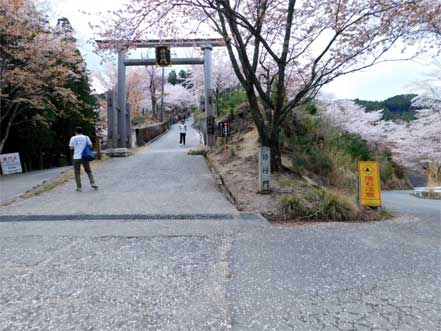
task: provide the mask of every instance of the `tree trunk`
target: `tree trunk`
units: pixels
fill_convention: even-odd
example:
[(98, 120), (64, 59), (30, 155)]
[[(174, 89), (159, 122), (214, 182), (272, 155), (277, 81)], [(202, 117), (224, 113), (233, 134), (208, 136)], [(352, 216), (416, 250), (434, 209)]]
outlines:
[(283, 169), (281, 158), (280, 143), (280, 130), (276, 129), (273, 129), (269, 143), (269, 147), (271, 148), (271, 170), (274, 171), (278, 171)]
[[(6, 128), (3, 132), (1, 132), (2, 134), (0, 142), (0, 153), (2, 153), (4, 146), (9, 136), (10, 130), (15, 119), (17, 113), (13, 112), (10, 117), (7, 123)], [(1, 131), (1, 127), (0, 129)]]
[(154, 96), (151, 97), (152, 108), (153, 118), (156, 118), (156, 106), (157, 102), (156, 101), (156, 97)]

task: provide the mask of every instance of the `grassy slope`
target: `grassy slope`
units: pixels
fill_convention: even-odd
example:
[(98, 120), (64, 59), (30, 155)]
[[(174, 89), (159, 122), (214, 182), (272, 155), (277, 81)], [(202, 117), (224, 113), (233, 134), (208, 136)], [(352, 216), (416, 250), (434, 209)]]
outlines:
[[(310, 105), (298, 111), (296, 116), (289, 116), (283, 125), (281, 137), (284, 164), (290, 171), (273, 174), (272, 193), (266, 196), (257, 193), (257, 157), (258, 135), (252, 123), (247, 105), (236, 92), (230, 100), (227, 94), (222, 104), (229, 105), (220, 111), (219, 120), (227, 119), (231, 121), (233, 134), (229, 141), (218, 139), (218, 148), (208, 155), (209, 161), (219, 174), (236, 202), (239, 209), (246, 211), (256, 211), (266, 213), (277, 219), (284, 218), (303, 220), (331, 220), (342, 221), (379, 218), (379, 215), (367, 210), (360, 210), (356, 203), (357, 177), (357, 161), (362, 160), (371, 160), (376, 159), (380, 162), (383, 188), (403, 188), (408, 186), (408, 181), (402, 169), (392, 162), (390, 152), (386, 150), (375, 150), (359, 137), (342, 131), (323, 122), (318, 115), (315, 107)], [(201, 118), (200, 114), (195, 118)]]

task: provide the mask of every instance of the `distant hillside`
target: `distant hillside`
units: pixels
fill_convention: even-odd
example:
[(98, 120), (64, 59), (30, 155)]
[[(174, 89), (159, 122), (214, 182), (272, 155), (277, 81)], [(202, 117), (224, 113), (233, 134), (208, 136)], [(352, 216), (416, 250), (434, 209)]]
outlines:
[(374, 111), (382, 109), (384, 110), (384, 114), (383, 119), (386, 120), (400, 119), (410, 121), (415, 119), (415, 112), (411, 105), (411, 100), (417, 96), (416, 94), (406, 94), (402, 95), (398, 95), (387, 99), (383, 101), (369, 101), (357, 99), (354, 100), (355, 103), (366, 108), (367, 111)]

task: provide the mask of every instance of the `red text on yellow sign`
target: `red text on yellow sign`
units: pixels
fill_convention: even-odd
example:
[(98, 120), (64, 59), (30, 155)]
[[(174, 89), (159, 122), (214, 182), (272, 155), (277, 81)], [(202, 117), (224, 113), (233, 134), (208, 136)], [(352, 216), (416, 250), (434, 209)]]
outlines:
[(366, 206), (375, 206), (380, 207), (382, 206), (381, 195), (380, 176), (379, 169), (379, 165), (377, 161), (360, 161), (358, 165), (359, 171), (359, 190), (360, 204)]

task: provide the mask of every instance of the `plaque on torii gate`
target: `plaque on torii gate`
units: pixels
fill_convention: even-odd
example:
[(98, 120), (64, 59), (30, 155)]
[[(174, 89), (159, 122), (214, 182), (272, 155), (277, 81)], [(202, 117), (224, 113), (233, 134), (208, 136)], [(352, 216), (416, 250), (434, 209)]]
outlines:
[(118, 133), (112, 132), (113, 141), (117, 141), (117, 146), (111, 147), (130, 148), (132, 143), (130, 116), (126, 102), (126, 66), (139, 66), (158, 65), (158, 58), (152, 59), (126, 59), (125, 53), (130, 48), (154, 48), (161, 50), (167, 49), (170, 50), (170, 47), (200, 47), (204, 52), (203, 58), (167, 58), (167, 52), (161, 52), (165, 55), (165, 59), (161, 62), (161, 53), (160, 51), (159, 66), (172, 65), (189, 65), (204, 64), (205, 94), (206, 132), (206, 144), (209, 146), (215, 146), (215, 129), (214, 104), (212, 76), (212, 58), (211, 53), (213, 47), (224, 47), (225, 43), (223, 39), (168, 39), (166, 40), (135, 40), (129, 41), (97, 40), (96, 42), (100, 48), (114, 50), (118, 51), (118, 74), (117, 95), (116, 102), (117, 106), (114, 107), (113, 118), (108, 122), (112, 125), (107, 127), (110, 129), (117, 127)]
[(156, 65), (160, 67), (166, 67), (171, 65), (171, 56), (170, 47), (168, 46), (164, 46), (160, 45), (162, 46), (156, 46), (155, 49), (155, 53)]

